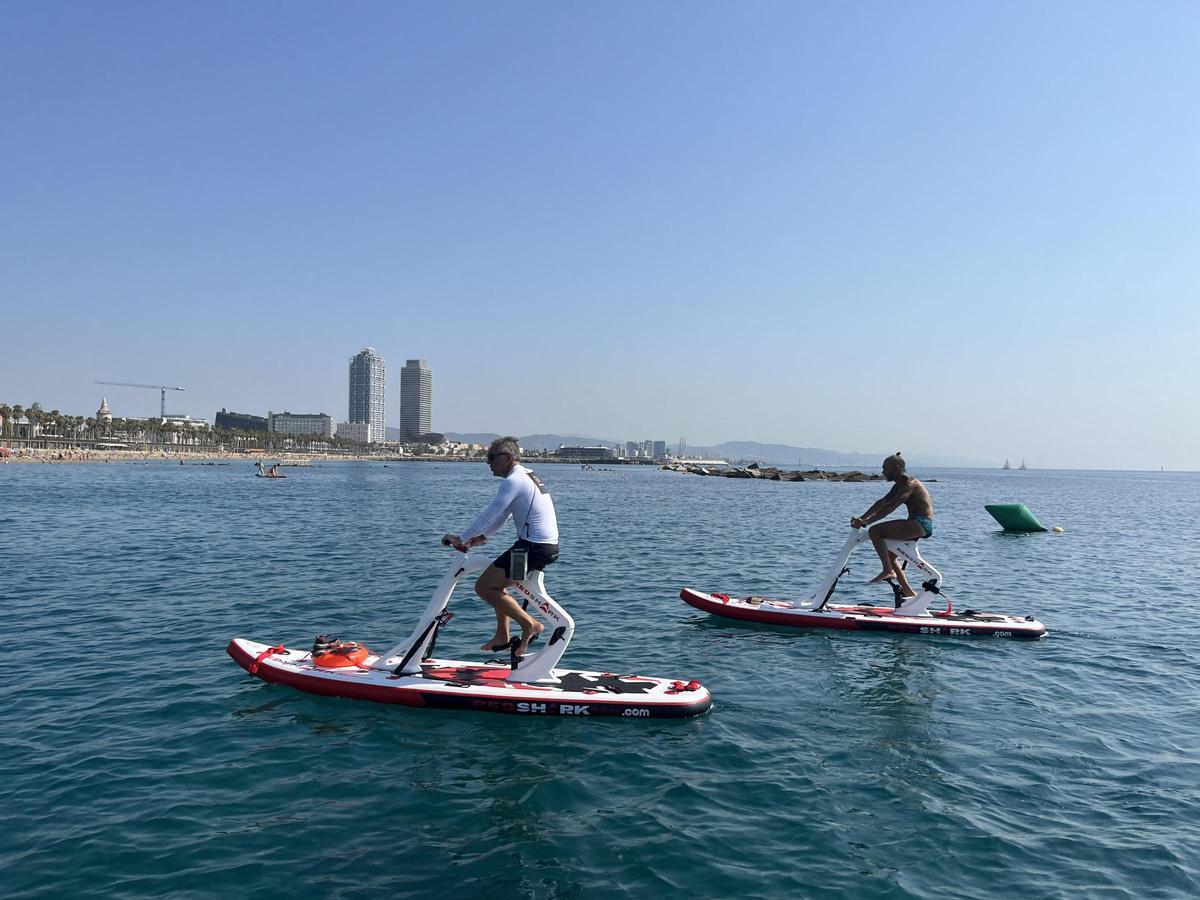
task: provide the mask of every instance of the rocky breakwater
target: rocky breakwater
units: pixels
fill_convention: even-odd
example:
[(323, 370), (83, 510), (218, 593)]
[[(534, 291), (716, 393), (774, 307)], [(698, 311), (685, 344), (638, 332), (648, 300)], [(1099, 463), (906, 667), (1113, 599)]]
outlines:
[(716, 467), (691, 464), (684, 462), (664, 463), (660, 468), (664, 470), (714, 477), (784, 481), (827, 481), (850, 482), (879, 481), (883, 480), (882, 474), (868, 474), (857, 471), (840, 472), (820, 470), (798, 471), (781, 470), (775, 467), (760, 467), (756, 462), (744, 467)]

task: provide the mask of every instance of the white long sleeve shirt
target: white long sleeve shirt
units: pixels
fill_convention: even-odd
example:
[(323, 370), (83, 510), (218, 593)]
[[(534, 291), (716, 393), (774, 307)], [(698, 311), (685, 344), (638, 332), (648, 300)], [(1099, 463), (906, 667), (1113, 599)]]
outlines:
[(494, 499), (459, 536), (465, 541), (480, 534), (490, 538), (500, 529), (511, 515), (516, 526), (517, 536), (534, 543), (558, 544), (559, 535), (553, 502), (546, 488), (535, 480), (530, 470), (517, 463), (503, 480)]

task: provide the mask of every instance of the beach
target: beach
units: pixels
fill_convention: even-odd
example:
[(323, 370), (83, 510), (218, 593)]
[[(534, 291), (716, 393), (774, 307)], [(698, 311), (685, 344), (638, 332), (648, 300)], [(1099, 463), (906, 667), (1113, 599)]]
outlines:
[(281, 454), (236, 452), (207, 449), (191, 449), (113, 450), (19, 448), (0, 454), (0, 464), (13, 463), (47, 464), (167, 461), (186, 464), (209, 462), (248, 463), (284, 460), (280, 464), (285, 467), (310, 465), (322, 462), (353, 462), (376, 461), (388, 462), (435, 459), (454, 461), (441, 457), (390, 456), (359, 454), (298, 454), (287, 452)]

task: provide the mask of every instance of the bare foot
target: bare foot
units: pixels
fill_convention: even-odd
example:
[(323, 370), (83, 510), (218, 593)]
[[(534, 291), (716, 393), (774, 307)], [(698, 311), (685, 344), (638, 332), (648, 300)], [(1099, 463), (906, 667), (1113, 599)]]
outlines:
[(895, 574), (890, 570), (885, 570), (875, 577), (869, 580), (869, 584), (879, 583), (896, 578)]
[(516, 656), (523, 656), (528, 650), (530, 642), (538, 635), (544, 631), (545, 626), (540, 623), (535, 622), (532, 628), (527, 631), (523, 629), (521, 640), (516, 649)]
[(507, 635), (502, 637), (498, 636), (481, 646), (481, 650), (491, 652), (498, 652), (507, 649), (511, 640)]

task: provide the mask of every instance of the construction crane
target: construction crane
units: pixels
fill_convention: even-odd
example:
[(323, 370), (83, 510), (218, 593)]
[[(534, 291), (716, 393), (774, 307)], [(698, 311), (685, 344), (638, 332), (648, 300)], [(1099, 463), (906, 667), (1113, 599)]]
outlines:
[(96, 380), (94, 384), (159, 390), (161, 393), (161, 418), (166, 419), (165, 406), (165, 396), (167, 390), (180, 391), (186, 390), (181, 387), (132, 383), (112, 382)]

